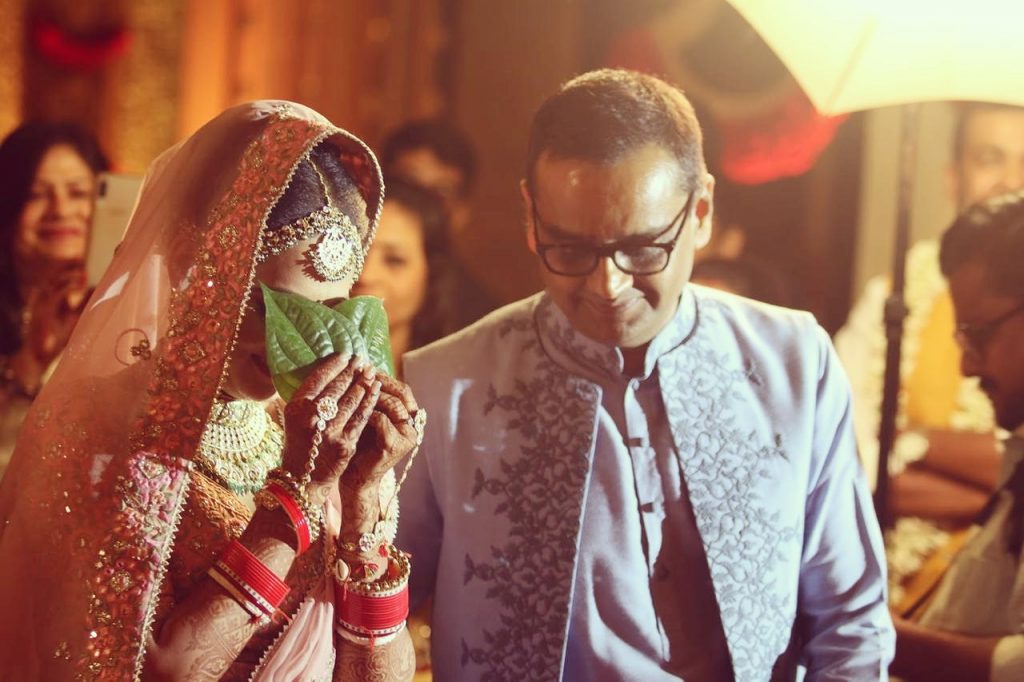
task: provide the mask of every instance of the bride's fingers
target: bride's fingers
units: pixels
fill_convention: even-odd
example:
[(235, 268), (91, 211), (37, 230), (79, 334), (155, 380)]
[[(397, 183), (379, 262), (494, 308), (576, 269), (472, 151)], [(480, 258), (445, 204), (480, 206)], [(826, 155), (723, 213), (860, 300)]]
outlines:
[(388, 417), (392, 424), (404, 431), (401, 427), (402, 423), (411, 425), (412, 414), (406, 407), (403, 401), (399, 398), (391, 394), (383, 394), (378, 402), (377, 409)]
[(381, 391), (381, 382), (375, 381), (369, 390), (365, 390), (364, 394), (346, 420), (342, 422), (340, 413), (334, 424), (340, 427), (340, 437), (346, 441), (354, 444), (367, 425), (380, 397)]
[(394, 453), (399, 443), (399, 439), (402, 437), (395, 427), (390, 417), (379, 410), (375, 410), (369, 419), (369, 426), (373, 428), (376, 438), (377, 449), (383, 457), (383, 460), (388, 460), (390, 454)]
[(323, 400), (333, 400), (338, 406), (337, 414), (328, 421), (339, 426), (339, 431), (344, 428), (358, 408), (364, 396), (380, 382), (375, 382), (376, 370), (372, 365), (367, 364), (362, 366), (350, 377), (344, 372), (329, 383), (321, 397), (317, 399), (317, 404)]
[(410, 414), (414, 414), (418, 409), (418, 405), (412, 392), (408, 385), (393, 377), (387, 376), (382, 376), (383, 390), (384, 394), (394, 396), (399, 399)]
[(357, 380), (353, 380), (339, 396), (335, 397), (334, 392), (335, 386), (333, 382), (317, 400), (318, 406), (322, 400), (337, 404), (337, 413), (326, 422), (325, 435), (332, 439), (340, 436), (349, 420), (361, 404), (369, 389), (366, 385)]
[[(351, 382), (355, 372), (365, 362), (360, 358), (333, 354), (320, 362), (305, 379), (295, 393), (290, 402), (299, 402), (304, 400), (315, 401), (327, 388), (329, 384), (340, 383), (347, 387)], [(342, 388), (336, 393), (340, 396), (344, 389)]]

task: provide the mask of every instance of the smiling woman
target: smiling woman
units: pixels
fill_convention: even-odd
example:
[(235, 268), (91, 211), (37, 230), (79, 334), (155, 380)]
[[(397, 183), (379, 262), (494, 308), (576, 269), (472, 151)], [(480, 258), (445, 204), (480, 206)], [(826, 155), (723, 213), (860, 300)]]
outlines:
[(23, 124), (0, 143), (0, 179), (4, 188), (0, 195), (0, 471), (5, 466), (26, 409), (39, 388), (54, 358), (62, 351), (87, 295), (82, 267), (93, 208), (96, 174), (107, 168), (107, 162), (94, 139), (74, 124), (36, 122)]

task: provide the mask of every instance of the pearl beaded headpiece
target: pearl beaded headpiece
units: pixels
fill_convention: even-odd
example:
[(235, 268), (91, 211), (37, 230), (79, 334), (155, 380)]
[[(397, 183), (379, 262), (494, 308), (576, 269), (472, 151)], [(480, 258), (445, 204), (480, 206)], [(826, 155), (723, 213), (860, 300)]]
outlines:
[(285, 251), (299, 241), (316, 237), (321, 237), (311, 248), (310, 258), (314, 271), (326, 281), (339, 281), (361, 272), (364, 260), (358, 229), (349, 217), (333, 205), (326, 179), (315, 164), (311, 164), (318, 175), (324, 193), (325, 205), (288, 225), (272, 231), (265, 231), (257, 255), (257, 263), (261, 263), (270, 257)]

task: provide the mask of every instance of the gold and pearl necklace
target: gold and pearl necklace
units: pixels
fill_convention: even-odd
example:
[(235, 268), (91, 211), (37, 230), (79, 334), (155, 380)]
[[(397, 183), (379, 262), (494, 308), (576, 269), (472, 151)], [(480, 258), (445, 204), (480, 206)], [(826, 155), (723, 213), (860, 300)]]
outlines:
[(236, 494), (253, 493), (261, 489), (270, 470), (281, 465), (284, 438), (282, 429), (261, 404), (253, 401), (238, 400), (227, 402), (215, 402), (208, 422), (201, 439), (195, 461), (203, 472), (210, 475)]

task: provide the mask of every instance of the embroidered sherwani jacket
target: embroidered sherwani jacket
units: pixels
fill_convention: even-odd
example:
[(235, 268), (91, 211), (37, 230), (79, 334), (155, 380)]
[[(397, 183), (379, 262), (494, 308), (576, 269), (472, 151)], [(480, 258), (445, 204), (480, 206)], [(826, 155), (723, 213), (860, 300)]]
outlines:
[[(696, 312), (687, 340), (657, 359), (662, 397), (712, 581), (736, 681), (792, 678), (795, 660), (807, 668), (807, 680), (884, 680), (895, 639), (885, 603), (885, 575), (881, 538), (855, 448), (848, 385), (826, 335), (809, 315), (766, 306), (689, 284)], [(458, 334), (405, 357), (406, 379), (431, 417), (420, 455), (403, 487), (399, 545), (413, 553), (413, 600), (434, 594), (432, 641), (435, 675), (444, 680), (559, 680), (562, 676), (580, 542), (615, 542), (616, 538), (583, 538), (581, 521), (591, 470), (602, 391), (596, 384), (568, 371), (554, 359), (561, 354), (592, 352), (592, 346), (570, 328), (556, 335), (539, 333), (555, 304), (541, 293), (500, 310)]]

